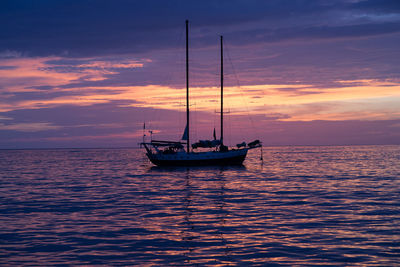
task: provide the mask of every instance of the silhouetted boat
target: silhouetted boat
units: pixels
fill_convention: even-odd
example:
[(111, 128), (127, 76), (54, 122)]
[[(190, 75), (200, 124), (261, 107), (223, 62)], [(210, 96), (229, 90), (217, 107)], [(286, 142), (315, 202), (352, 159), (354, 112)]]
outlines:
[[(140, 144), (145, 147), (147, 156), (152, 163), (159, 166), (184, 166), (207, 165), (238, 165), (242, 164), (246, 157), (248, 150), (259, 147), (261, 147), (261, 142), (256, 140), (247, 144), (245, 142), (238, 144), (236, 148), (229, 148), (223, 144), (223, 37), (220, 35), (221, 53), (221, 103), (220, 118), (221, 128), (220, 139), (217, 141), (214, 128), (214, 140), (201, 140), (191, 145), (190, 142), (189, 119), (189, 55), (188, 50), (189, 46), (188, 29), (188, 21), (186, 21), (186, 125), (184, 133), (181, 139), (187, 142), (166, 141), (152, 140), (149, 143), (144, 141)], [(209, 148), (211, 151), (193, 151), (198, 148)], [(186, 145), (186, 152), (183, 146)]]

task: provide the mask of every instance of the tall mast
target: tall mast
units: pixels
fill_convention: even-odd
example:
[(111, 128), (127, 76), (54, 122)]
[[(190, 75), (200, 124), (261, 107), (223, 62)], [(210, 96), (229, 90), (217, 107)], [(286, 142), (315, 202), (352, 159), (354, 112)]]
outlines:
[(221, 58), (221, 72), (220, 76), (221, 82), (221, 109), (220, 113), (221, 115), (220, 120), (221, 120), (220, 124), (221, 130), (220, 138), (221, 142), (221, 145), (223, 145), (223, 82), (224, 78), (223, 73), (223, 36), (220, 36), (220, 46), (221, 50), (220, 54)]
[(190, 136), (189, 125), (190, 127), (189, 120), (189, 49), (188, 51), (189, 46), (189, 42), (188, 33), (189, 35), (188, 26), (188, 20), (186, 20), (186, 117), (187, 123), (186, 121), (187, 133), (187, 153), (191, 152), (190, 151)]

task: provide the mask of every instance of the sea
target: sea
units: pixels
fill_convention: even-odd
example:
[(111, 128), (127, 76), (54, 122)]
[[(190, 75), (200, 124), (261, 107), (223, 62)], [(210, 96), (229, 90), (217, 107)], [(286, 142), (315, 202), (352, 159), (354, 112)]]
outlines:
[(243, 166), (159, 168), (151, 164), (140, 149), (69, 149), (39, 150), (0, 150), (0, 266), (7, 266), (287, 266), (400, 266), (400, 146), (280, 146), (251, 150)]

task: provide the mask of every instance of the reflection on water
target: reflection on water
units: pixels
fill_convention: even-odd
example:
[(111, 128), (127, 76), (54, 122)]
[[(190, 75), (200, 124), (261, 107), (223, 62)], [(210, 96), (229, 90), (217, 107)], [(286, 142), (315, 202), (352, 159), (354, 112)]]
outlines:
[(137, 149), (49, 150), (0, 150), (0, 263), (6, 265), (54, 265), (58, 264), (85, 265), (129, 265), (136, 264), (148, 266), (216, 265), (226, 266), (233, 265), (332, 265), (395, 266), (400, 264), (400, 181), (400, 146), (345, 146), (341, 147), (264, 147), (264, 164), (260, 162), (259, 151), (251, 151), (243, 167), (217, 167), (161, 168), (152, 166)]

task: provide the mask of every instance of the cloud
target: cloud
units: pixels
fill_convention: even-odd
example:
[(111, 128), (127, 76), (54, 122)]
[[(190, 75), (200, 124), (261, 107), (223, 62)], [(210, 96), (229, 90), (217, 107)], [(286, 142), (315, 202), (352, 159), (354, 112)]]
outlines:
[(4, 124), (0, 123), (0, 130), (14, 131), (25, 132), (36, 132), (52, 130), (57, 130), (61, 128), (60, 126), (53, 125), (49, 123), (45, 122), (34, 122), (30, 123), (22, 123), (8, 124)]
[(146, 121), (147, 128), (161, 131), (160, 135), (166, 138), (175, 138), (181, 135), (181, 131), (184, 127), (184, 115), (176, 111), (139, 107), (128, 106), (129, 101), (113, 101), (108, 103), (83, 106), (67, 105), (37, 109), (23, 109), (5, 112), (0, 114), (0, 116), (13, 119), (1, 122), (0, 127), (0, 147), (60, 147), (88, 147), (99, 146), (100, 143), (107, 142), (101, 146), (114, 146), (120, 144), (124, 146), (135, 146), (141, 139), (137, 137), (142, 133), (143, 122)]
[(4, 116), (0, 116), (0, 120), (12, 120), (12, 118)]
[[(13, 145), (93, 146), (105, 144), (131, 145), (140, 133), (140, 125), (151, 120), (153, 129), (161, 131), (157, 134), (168, 139), (180, 136), (184, 121), (185, 68), (184, 19), (190, 19), (190, 79), (192, 116), (198, 117), (198, 137), (209, 136), (216, 120), (214, 110), (219, 109), (219, 51), (218, 34), (224, 34), (225, 62), (224, 67), (227, 119), (237, 122), (231, 126), (237, 140), (242, 127), (245, 133), (250, 132), (244, 114), (251, 114), (264, 130), (261, 134), (274, 144), (297, 143), (294, 133), (300, 133), (303, 127), (315, 128), (316, 135), (309, 131), (310, 138), (304, 136), (298, 140), (308, 144), (329, 143), (330, 133), (323, 131), (341, 126), (348, 131), (352, 126), (339, 120), (349, 120), (370, 132), (386, 132), (362, 137), (364, 141), (396, 136), (396, 127), (385, 127), (390, 119), (395, 126), (400, 115), (397, 110), (399, 102), (400, 12), (398, 1), (384, 0), (355, 1), (349, 0), (296, 0), (263, 0), (143, 1), (116, 0), (112, 2), (104, 0), (92, 1), (4, 0), (0, 12), (0, 23), (3, 27), (0, 36), (0, 139), (3, 146)], [(344, 143), (354, 140), (339, 130), (338, 135)], [(381, 125), (376, 121), (387, 121)], [(282, 136), (271, 136), (283, 132)]]
[(22, 53), (17, 51), (14, 51), (6, 49), (6, 50), (0, 52), (0, 59), (3, 58), (17, 58), (22, 56)]
[[(221, 32), (238, 36), (242, 44), (253, 44), (259, 41), (275, 41), (292, 39), (325, 38), (354, 38), (354, 36), (368, 36), (398, 31), (398, 17), (391, 18), (386, 24), (375, 24), (368, 22), (357, 25), (360, 15), (391, 14), (398, 12), (398, 4), (394, 1), (364, 1), (353, 3), (344, 0), (328, 1), (302, 1), (280, 0), (264, 1), (256, 0), (216, 1), (212, 0), (196, 1), (181, 1), (177, 0), (167, 1), (155, 0), (142, 2), (122, 0), (110, 2), (105, 0), (91, 1), (16, 1), (7, 0), (2, 5), (0, 23), (5, 26), (0, 36), (0, 51), (17, 51), (34, 56), (47, 56), (51, 55), (76, 57), (138, 53), (145, 53), (156, 50), (177, 47), (176, 37), (183, 29), (183, 21), (189, 17), (194, 26), (191, 32), (194, 39), (200, 39), (199, 43), (203, 46), (212, 43), (216, 33)], [(345, 25), (334, 25), (340, 22)]]
[(288, 28), (283, 28), (273, 29), (269, 28), (253, 29), (248, 31), (231, 33), (229, 34), (239, 36), (241, 37), (236, 39), (235, 43), (242, 44), (250, 43), (252, 41), (256, 43), (265, 42), (278, 42), (292, 40), (305, 40), (311, 42), (316, 40), (337, 39), (350, 39), (363, 38), (380, 35), (396, 33), (400, 32), (400, 22), (387, 22), (385, 23), (368, 23), (352, 25), (334, 26), (325, 25), (308, 27), (302, 26), (296, 26)]
[[(181, 136), (185, 123), (185, 113), (172, 110), (130, 106), (123, 102), (117, 101), (108, 103), (89, 106), (74, 106), (70, 105), (30, 110), (18, 110), (2, 113), (1, 116), (13, 119), (0, 124), (0, 148), (46, 147), (97, 147), (136, 146), (141, 139), (143, 122), (145, 121), (147, 129), (158, 130), (154, 138), (177, 140)], [(399, 139), (400, 134), (399, 128), (393, 126), (399, 124), (399, 120), (362, 121), (358, 120), (342, 121), (340, 116), (336, 117), (337, 121), (285, 121), (289, 116), (283, 113), (275, 112), (266, 108), (263, 113), (238, 114), (232, 113), (227, 114), (225, 121), (227, 134), (226, 141), (232, 144), (257, 138), (263, 140), (266, 145), (309, 144), (395, 144)], [(191, 115), (196, 122), (193, 126), (192, 139), (197, 140), (211, 137), (214, 126), (218, 129), (218, 114), (197, 111)], [(325, 106), (321, 106), (319, 112), (323, 111)], [(310, 113), (317, 109), (309, 109)]]
[[(79, 97), (83, 97), (81, 103), (85, 102), (84, 98), (89, 95), (100, 95), (106, 93), (109, 95), (113, 95), (121, 93), (119, 89), (111, 90), (108, 88), (92, 88), (83, 85), (86, 83), (106, 80), (110, 75), (118, 73), (119, 70), (142, 68), (144, 63), (149, 60), (135, 60), (127, 58), (86, 58), (70, 60), (59, 57), (37, 57), (33, 58), (27, 57), (21, 57), (19, 58), (11, 58), (0, 60), (0, 85), (3, 89), (0, 93), (4, 101), (0, 101), (0, 109), (4, 111), (16, 108), (22, 108), (45, 107), (49, 104), (57, 103), (62, 104), (68, 103), (64, 99), (71, 99), (71, 102), (76, 102)], [(83, 84), (74, 90), (67, 87), (72, 84), (79, 84)]]
[(385, 13), (394, 14), (392, 13), (399, 14), (400, 12), (400, 2), (396, 0), (363, 0), (350, 4), (351, 8), (367, 11), (370, 11), (376, 13)]

